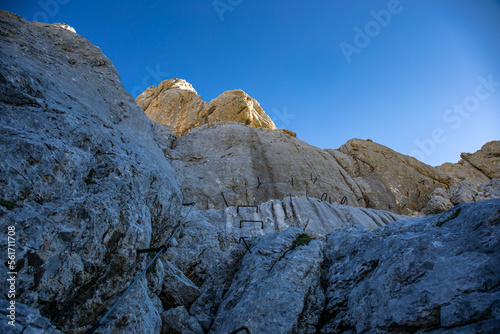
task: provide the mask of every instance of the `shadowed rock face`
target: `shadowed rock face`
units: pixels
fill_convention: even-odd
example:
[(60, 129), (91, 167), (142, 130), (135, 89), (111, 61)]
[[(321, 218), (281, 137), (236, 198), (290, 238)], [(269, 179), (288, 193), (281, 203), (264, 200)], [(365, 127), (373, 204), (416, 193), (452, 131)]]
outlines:
[(169, 79), (161, 83), (156, 87), (150, 87), (136, 98), (136, 102), (145, 112), (148, 117), (156, 122), (168, 125), (177, 136), (182, 136), (186, 134), (193, 128), (221, 121), (239, 122), (250, 126), (259, 128), (276, 129), (276, 127), (271, 119), (263, 110), (257, 101), (241, 90), (226, 91), (208, 103), (204, 102), (191, 85), (182, 79)]
[[(500, 200), (489, 200), (478, 203), (463, 204), (442, 214), (391, 223), (371, 231), (359, 224), (331, 232), (324, 241), (315, 240), (299, 245), (295, 244), (303, 230), (293, 227), (278, 233), (270, 234), (248, 241), (250, 250), (238, 253), (233, 249), (235, 261), (205, 261), (212, 247), (202, 254), (199, 265), (207, 270), (201, 296), (189, 309), (208, 333), (227, 333), (246, 325), (251, 332), (294, 333), (341, 333), (390, 332), (443, 333), (450, 331), (461, 333), (479, 332), (496, 333), (500, 328), (497, 315), (499, 311), (500, 257)], [(185, 237), (192, 240), (197, 233), (192, 221)], [(226, 222), (215, 219), (202, 223), (213, 228)], [(217, 272), (211, 272), (215, 267), (206, 267), (206, 263), (220, 263)], [(203, 234), (201, 227), (196, 238), (217, 239)], [(184, 247), (185, 240), (179, 239), (179, 247)], [(198, 225), (204, 219), (197, 218)], [(177, 258), (181, 262), (189, 259)]]
[[(0, 163), (0, 226), (3, 232), (10, 226), (15, 226), (16, 240), (17, 302), (26, 304), (38, 310), (60, 328), (70, 330), (94, 323), (126, 287), (144, 257), (136, 256), (135, 249), (149, 247), (152, 233), (168, 233), (180, 202), (180, 193), (174, 173), (161, 149), (170, 146), (172, 133), (149, 120), (122, 86), (118, 74), (109, 59), (96, 47), (82, 37), (58, 25), (28, 23), (18, 16), (0, 11), (0, 149), (2, 156)], [(137, 307), (151, 310), (146, 317), (136, 319), (130, 330), (142, 332), (161, 327), (161, 320), (147, 296), (133, 302)], [(0, 266), (3, 278), (8, 268)], [(6, 284), (2, 284), (0, 290), (4, 296)], [(107, 329), (113, 330), (113, 321)]]
[(491, 200), (470, 204), (463, 204), (442, 214), (393, 223), (372, 232), (359, 228), (347, 229), (330, 234), (326, 240), (322, 278), (326, 301), (321, 322), (318, 327), (320, 333), (342, 332), (347, 333), (361, 333), (367, 331), (433, 333), (494, 333), (500, 331), (500, 323), (498, 319), (500, 290), (500, 270), (498, 266), (500, 259), (500, 200)]
[[(18, 332), (37, 331), (83, 333), (109, 309), (145, 265), (147, 255), (137, 255), (136, 250), (162, 244), (180, 220), (184, 222), (170, 246), (101, 327), (100, 333), (229, 332), (246, 325), (253, 333), (410, 332), (499, 332), (500, 199), (470, 204), (460, 203), (498, 197), (497, 161), (499, 145), (489, 143), (479, 152), (468, 156), (454, 176), (464, 172), (490, 182), (479, 186), (454, 180), (447, 172), (428, 166), (369, 141), (351, 140), (338, 150), (320, 150), (286, 133), (260, 127), (265, 121), (254, 101), (241, 91), (225, 92), (213, 106), (217, 106), (187, 136), (177, 139), (167, 127), (151, 122), (123, 89), (113, 65), (101, 51), (64, 24), (27, 23), (19, 17), (0, 10), (0, 228), (16, 227), (16, 264), (12, 270), (17, 271)], [(443, 198), (435, 203), (433, 213), (457, 205), (445, 213), (411, 220), (391, 212), (334, 204), (345, 196), (350, 205), (369, 206), (397, 211), (405, 210), (405, 200), (420, 209), (429, 194)], [(196, 115), (199, 106), (208, 106), (184, 80), (162, 82), (159, 92), (194, 101), (189, 110)], [(188, 202), (215, 195), (206, 203), (221, 210), (180, 207), (180, 188), (165, 153), (171, 157)], [(209, 122), (210, 115), (240, 115), (249, 125), (232, 122)], [(222, 208), (228, 205), (261, 204), (257, 208)], [(297, 243), (303, 233), (314, 239), (307, 243)], [(154, 94), (142, 101), (149, 106), (156, 101)], [(7, 308), (4, 300), (0, 313), (5, 320)], [(6, 285), (0, 285), (0, 294), (6, 295)], [(0, 331), (10, 331), (3, 321)], [(8, 269), (0, 265), (3, 278)]]

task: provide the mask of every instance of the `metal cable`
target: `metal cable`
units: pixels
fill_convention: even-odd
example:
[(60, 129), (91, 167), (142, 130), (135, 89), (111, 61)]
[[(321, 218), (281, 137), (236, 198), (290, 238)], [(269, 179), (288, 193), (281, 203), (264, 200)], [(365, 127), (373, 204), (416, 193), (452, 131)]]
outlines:
[[(149, 267), (154, 263), (162, 252), (166, 250), (168, 245), (184, 223), (185, 223), (191, 212), (192, 208), (199, 204), (221, 195), (226, 205), (229, 206), (224, 196), (224, 193), (232, 193), (242, 189), (256, 187), (257, 189), (262, 185), (266, 185), (282, 183), (290, 184), (290, 181), (273, 181), (263, 182), (258, 178), (258, 183), (253, 185), (247, 185), (226, 190), (200, 200), (190, 203), (190, 209), (176, 228), (165, 244), (159, 250), (154, 257), (125, 291), (118, 300), (99, 321), (99, 322), (86, 332), (86, 334), (90, 334), (99, 328), (116, 308), (135, 285), (146, 272)], [(346, 191), (354, 194), (353, 189), (348, 189), (331, 184), (318, 178), (309, 180), (294, 180), (292, 177), (292, 186), (298, 182), (308, 182), (310, 181), (314, 183), (319, 182), (330, 186), (342, 191)], [(382, 201), (376, 201), (376, 202), (390, 205), (395, 204)], [(347, 200), (347, 196), (343, 196), (342, 201)], [(247, 330), (244, 326), (238, 330)], [(182, 205), (181, 207), (178, 215), (181, 215)], [(403, 207), (405, 207), (409, 202), (408, 200)]]

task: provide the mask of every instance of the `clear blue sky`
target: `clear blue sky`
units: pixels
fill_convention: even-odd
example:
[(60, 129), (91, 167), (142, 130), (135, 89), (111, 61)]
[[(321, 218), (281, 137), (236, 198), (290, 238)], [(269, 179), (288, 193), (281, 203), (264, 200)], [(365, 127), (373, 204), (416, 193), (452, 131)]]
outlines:
[(204, 100), (208, 101), (226, 90), (241, 88), (257, 100), (277, 125), (295, 131), (300, 139), (322, 148), (337, 148), (350, 138), (372, 139), (399, 152), (415, 156), (431, 165), (458, 161), (460, 152), (474, 152), (489, 140), (500, 139), (500, 0), (474, 0), (294, 1), (244, 0), (168, 1), (97, 1), (58, 0), (26, 1), (2, 1), (1, 8), (19, 14), (29, 21), (64, 22), (74, 27), (77, 32), (101, 48), (114, 63), (121, 76), (125, 88), (135, 97), (140, 91), (170, 77), (184, 78), (192, 84)]

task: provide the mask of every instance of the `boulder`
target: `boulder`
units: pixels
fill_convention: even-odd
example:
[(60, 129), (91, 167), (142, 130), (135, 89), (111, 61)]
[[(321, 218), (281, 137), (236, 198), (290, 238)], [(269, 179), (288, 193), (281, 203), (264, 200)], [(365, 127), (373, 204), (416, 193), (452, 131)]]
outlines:
[(180, 306), (189, 306), (201, 293), (197, 286), (192, 282), (177, 268), (173, 266), (170, 262), (166, 261), (165, 264), (165, 272), (162, 290), (159, 296), (163, 303), (164, 309)]
[(247, 253), (243, 259), (239, 270), (226, 293), (217, 313), (209, 333), (230, 333), (243, 326), (247, 327), (251, 333), (315, 333), (315, 325), (319, 320), (324, 298), (320, 282), (320, 276), (322, 260), (322, 243), (316, 240), (312, 240), (306, 244), (298, 246), (293, 244), (303, 231), (296, 228), (290, 228), (278, 234), (271, 234), (260, 238), (258, 242), (252, 248), (252, 253)]
[(450, 201), (449, 196), (447, 196), (433, 195), (422, 211), (425, 214), (435, 214), (440, 213), (452, 208), (454, 204)]
[(451, 186), (448, 190), (449, 198), (453, 205), (458, 205), (456, 204), (464, 203), (473, 202), (477, 191), (468, 181), (461, 181)]

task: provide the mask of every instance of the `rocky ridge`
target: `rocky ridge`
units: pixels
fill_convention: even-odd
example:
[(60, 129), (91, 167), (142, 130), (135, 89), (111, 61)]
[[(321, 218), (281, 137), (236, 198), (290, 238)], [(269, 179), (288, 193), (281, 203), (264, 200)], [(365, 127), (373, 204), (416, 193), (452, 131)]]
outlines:
[(231, 121), (240, 122), (253, 127), (261, 128), (276, 129), (276, 127), (271, 119), (263, 110), (258, 102), (240, 89), (225, 92), (208, 103), (203, 101), (191, 84), (182, 79), (170, 79), (162, 82), (157, 86), (150, 87), (136, 98), (136, 102), (145, 112), (148, 117), (159, 123), (168, 125), (177, 136), (182, 136), (188, 133), (191, 129), (205, 124), (209, 124), (220, 121)]
[[(231, 205), (257, 205), (271, 199), (282, 199), (287, 196), (312, 196), (338, 202), (344, 200), (351, 205), (385, 210), (412, 215), (440, 211), (450, 208), (441, 201), (436, 205), (435, 190), (448, 188), (461, 181), (466, 180), (477, 187), (488, 183), (495, 178), (500, 167), (500, 142), (487, 143), (482, 149), (473, 154), (462, 154), (463, 159), (459, 163), (433, 167), (369, 140), (351, 139), (339, 148), (322, 150), (302, 141), (289, 131), (276, 131), (274, 126), (267, 127), (251, 123), (252, 116), (241, 117), (241, 110), (247, 110), (235, 96), (237, 103), (221, 103), (222, 97), (232, 95), (234, 91), (226, 92), (209, 103), (215, 105), (225, 104), (224, 113), (212, 112), (209, 118), (205, 118), (205, 109), (221, 110), (205, 103), (190, 84), (181, 79), (169, 79), (154, 87), (149, 88), (135, 100), (152, 120), (165, 124), (169, 124), (180, 137), (175, 142), (172, 149), (167, 153), (178, 176), (184, 196), (189, 201), (196, 201), (230, 189), (226, 195)], [(226, 204), (220, 197), (204, 203), (205, 208), (223, 208)], [(260, 107), (259, 114), (270, 120)], [(256, 188), (261, 182), (263, 187)], [(246, 96), (242, 91), (240, 97)]]
[[(231, 122), (211, 122), (189, 130), (188, 134), (177, 139), (167, 127), (149, 120), (124, 90), (112, 63), (101, 51), (63, 24), (28, 23), (16, 15), (0, 11), (0, 146), (4, 155), (0, 167), (0, 227), (16, 226), (16, 295), (17, 325), (13, 332), (84, 333), (102, 317), (152, 258), (136, 250), (164, 244), (176, 227), (180, 228), (167, 249), (95, 333), (228, 333), (244, 326), (254, 333), (328, 333), (395, 332), (440, 333), (499, 332), (499, 294), (500, 200), (494, 199), (498, 193), (495, 167), (498, 163), (496, 141), (466, 158), (453, 174), (427, 166), (370, 141), (352, 140), (338, 150), (319, 150), (284, 132)], [(423, 210), (426, 195), (448, 196), (458, 204), (444, 213), (413, 219), (388, 211), (364, 208), (369, 205), (402, 213), (404, 200)], [(414, 182), (425, 195), (412, 197), (404, 191), (412, 186), (397, 184), (391, 165), (401, 169), (401, 182)], [(188, 83), (173, 80), (169, 84), (174, 96), (197, 93)], [(483, 182), (458, 182), (463, 173), (489, 178)], [(472, 198), (478, 203), (462, 203), (461, 195), (469, 194), (467, 183), (476, 191)], [(2, 321), (0, 331), (11, 332), (13, 327)], [(7, 299), (6, 285), (0, 286), (4, 306)], [(235, 113), (239, 108), (228, 107), (223, 113)], [(245, 176), (247, 183), (227, 178)], [(7, 307), (0, 307), (0, 313), (5, 320)], [(212, 140), (212, 151), (202, 142)], [(2, 278), (10, 270), (1, 266)], [(239, 186), (246, 192), (236, 193)]]

